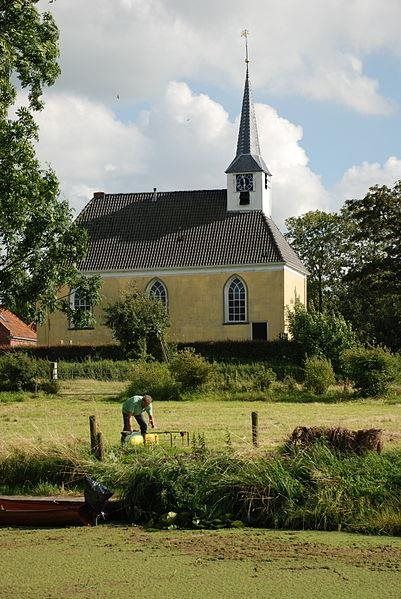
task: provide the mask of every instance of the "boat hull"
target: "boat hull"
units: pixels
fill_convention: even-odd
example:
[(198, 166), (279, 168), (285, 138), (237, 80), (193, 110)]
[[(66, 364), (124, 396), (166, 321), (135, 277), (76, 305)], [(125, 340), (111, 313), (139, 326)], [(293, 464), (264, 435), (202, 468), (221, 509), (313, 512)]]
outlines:
[(96, 522), (96, 513), (87, 505), (83, 499), (55, 498), (37, 498), (17, 496), (10, 497), (0, 497), (0, 526), (60, 526), (83, 525), (94, 525)]

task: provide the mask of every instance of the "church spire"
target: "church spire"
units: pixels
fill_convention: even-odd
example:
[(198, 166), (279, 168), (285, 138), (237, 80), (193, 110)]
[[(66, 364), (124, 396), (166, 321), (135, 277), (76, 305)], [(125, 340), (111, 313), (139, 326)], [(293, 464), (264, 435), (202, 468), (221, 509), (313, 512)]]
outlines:
[(244, 90), (240, 124), (238, 139), (236, 156), (243, 154), (253, 154), (260, 155), (260, 150), (256, 120), (249, 79), (249, 61), (248, 40), (249, 32), (246, 28), (242, 33), (241, 36), (245, 38), (245, 54), (246, 74)]
[(247, 63), (246, 70), (246, 74), (240, 123), (236, 156), (243, 154), (253, 154), (260, 155), (260, 150), (256, 119), (249, 80), (249, 69)]
[(250, 210), (262, 210), (267, 217), (271, 218), (271, 201), (270, 197), (271, 183), (271, 175), (261, 155), (254, 107), (252, 99), (249, 74), (248, 39), (249, 32), (245, 30), (241, 33), (245, 39), (246, 59), (245, 57), (246, 69), (245, 82), (236, 154), (234, 159), (226, 170), (227, 178), (227, 211)]
[(246, 51), (246, 56), (245, 60), (246, 66), (246, 73), (241, 115), (237, 147), (236, 156), (226, 171), (226, 173), (232, 173), (246, 170), (253, 172), (264, 171), (270, 175), (269, 171), (261, 156), (256, 119), (249, 77), (248, 32), (245, 28), (241, 35), (245, 37)]

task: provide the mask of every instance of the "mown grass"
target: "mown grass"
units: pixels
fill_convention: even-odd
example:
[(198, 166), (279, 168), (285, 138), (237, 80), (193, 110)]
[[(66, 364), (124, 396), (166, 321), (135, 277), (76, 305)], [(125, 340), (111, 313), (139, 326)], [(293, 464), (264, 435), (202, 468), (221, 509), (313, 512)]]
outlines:
[[(259, 414), (260, 442), (262, 449), (274, 447), (282, 443), (297, 425), (353, 428), (380, 428), (384, 430), (385, 447), (391, 448), (401, 445), (401, 404), (389, 402), (385, 399), (369, 399), (322, 403), (308, 401), (286, 402), (281, 395), (276, 401), (267, 401), (265, 395), (257, 402), (253, 396), (245, 393), (237, 401), (227, 394), (225, 402), (220, 400), (225, 396), (208, 391), (191, 401), (154, 402), (157, 425), (160, 430), (184, 429), (196, 434), (203, 433), (209, 448), (223, 448), (228, 431), (235, 449), (247, 449), (251, 443), (250, 413), (256, 410)], [(14, 442), (22, 446), (28, 441), (38, 444), (49, 441), (56, 443), (77, 439), (87, 443), (89, 438), (88, 417), (92, 414), (96, 414), (107, 448), (119, 442), (122, 425), (120, 404), (113, 399), (126, 387), (127, 383), (81, 380), (63, 382), (61, 396), (35, 396), (31, 394), (16, 394), (18, 401), (14, 403), (0, 403), (0, 444)]]

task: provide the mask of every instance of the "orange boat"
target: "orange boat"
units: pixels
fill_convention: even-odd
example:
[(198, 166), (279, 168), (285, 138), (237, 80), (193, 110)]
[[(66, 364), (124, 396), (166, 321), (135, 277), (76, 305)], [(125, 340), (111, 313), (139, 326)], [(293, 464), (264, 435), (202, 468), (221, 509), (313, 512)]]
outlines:
[(81, 498), (53, 497), (5, 496), (0, 496), (0, 525), (17, 526), (60, 526), (83, 525), (96, 525), (99, 516), (103, 515), (106, 504), (112, 493), (102, 485), (87, 477), (85, 481), (85, 496)]

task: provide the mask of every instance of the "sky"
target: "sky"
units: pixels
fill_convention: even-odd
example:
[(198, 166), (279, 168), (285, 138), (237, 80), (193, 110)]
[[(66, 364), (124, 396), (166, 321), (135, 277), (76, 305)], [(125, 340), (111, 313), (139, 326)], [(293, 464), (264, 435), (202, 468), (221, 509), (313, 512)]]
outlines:
[(220, 188), (226, 187), (225, 170), (235, 155), (245, 73), (243, 28), (249, 29), (250, 72), (262, 154), (272, 174), (272, 218), (282, 227), (285, 219), (314, 209), (337, 211), (347, 199), (363, 197), (371, 185), (392, 185), (401, 178), (401, 68), (401, 0), (212, 0), (52, 0), (40, 0), (39, 7), (52, 13), (60, 30), (62, 76), (45, 94), (45, 109), (36, 116), (40, 127), (39, 157), (57, 171), (63, 194), (77, 212), (90, 200), (94, 191), (117, 192)]

